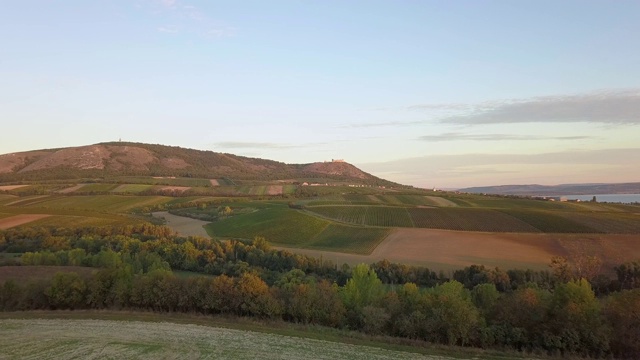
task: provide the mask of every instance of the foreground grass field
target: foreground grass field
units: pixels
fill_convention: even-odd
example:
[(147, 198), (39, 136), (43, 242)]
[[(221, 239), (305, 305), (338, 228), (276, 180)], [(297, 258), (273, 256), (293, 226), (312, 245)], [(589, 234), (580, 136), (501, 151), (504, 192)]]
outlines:
[(432, 356), (374, 347), (333, 342), (268, 333), (189, 324), (140, 322), (139, 321), (37, 319), (0, 319), (0, 346), (2, 359), (70, 359), (74, 358), (93, 359), (183, 359), (206, 358), (245, 359), (449, 359), (441, 356)]

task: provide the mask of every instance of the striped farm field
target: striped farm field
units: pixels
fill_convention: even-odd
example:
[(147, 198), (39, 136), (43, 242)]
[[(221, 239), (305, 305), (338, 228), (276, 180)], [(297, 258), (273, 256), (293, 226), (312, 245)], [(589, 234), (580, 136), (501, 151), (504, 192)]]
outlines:
[(413, 227), (413, 223), (406, 208), (400, 207), (376, 206), (370, 206), (367, 210), (365, 221), (366, 225), (374, 226), (393, 227)]
[(368, 254), (388, 235), (389, 229), (375, 227), (357, 226), (336, 223), (307, 214), (303, 212), (280, 206), (258, 209), (251, 213), (238, 215), (206, 225), (205, 228), (210, 236), (221, 237), (252, 239), (257, 236), (263, 237), (275, 245), (299, 248), (307, 248), (361, 254)]
[(109, 192), (113, 190), (119, 186), (118, 184), (96, 183), (93, 183), (91, 184), (87, 184), (76, 190), (76, 192), (87, 193), (105, 193)]
[(11, 202), (16, 200), (19, 199), (15, 196), (14, 195), (0, 194), (0, 204), (3, 204)]
[(110, 195), (91, 195), (89, 196), (71, 196), (49, 197), (46, 200), (27, 205), (21, 204), (22, 206), (43, 208), (44, 209), (71, 209), (80, 210), (84, 209), (88, 210), (109, 212), (116, 213), (124, 213), (139, 208), (161, 204), (169, 202), (173, 198), (161, 196), (132, 196)]
[(182, 178), (162, 177), (140, 176), (124, 176), (110, 179), (108, 180), (119, 183), (134, 184), (160, 185), (173, 186), (198, 187), (211, 187), (211, 179), (197, 178)]
[(500, 210), (504, 213), (521, 220), (529, 224), (542, 232), (551, 233), (602, 233), (592, 227), (570, 219), (562, 216), (562, 213), (558, 213), (550, 211), (546, 211), (519, 209), (510, 209), (508, 210)]
[(582, 212), (577, 212), (573, 213), (562, 213), (561, 216), (565, 218), (583, 225), (602, 233), (617, 234), (640, 234), (640, 215), (631, 213), (622, 214), (620, 213), (604, 213)]
[(485, 209), (445, 208), (410, 208), (408, 211), (416, 227), (435, 229), (440, 229), (470, 231), (503, 232), (539, 232), (540, 230), (529, 224), (512, 216), (497, 211)]
[(112, 193), (139, 193), (150, 189), (154, 186), (152, 185), (140, 184), (122, 184), (115, 188), (116, 189), (111, 190)]
[(366, 227), (358, 227), (339, 224), (330, 224), (308, 244), (305, 246), (306, 248), (360, 254), (370, 254), (380, 242), (382, 242), (391, 230), (387, 229)]
[(307, 209), (313, 212), (321, 215), (328, 218), (339, 221), (348, 223), (364, 225), (367, 212), (368, 206), (315, 206)]
[(111, 226), (129, 224), (135, 224), (143, 221), (134, 218), (121, 216), (84, 216), (62, 215), (54, 215), (56, 216), (51, 216), (28, 223), (29, 226), (55, 227), (58, 228), (79, 228), (90, 227)]
[(211, 223), (206, 228), (207, 232), (212, 236), (217, 237), (223, 237), (252, 239), (257, 236), (265, 237), (268, 241), (276, 244), (288, 246), (299, 246), (309, 241), (319, 234), (330, 222), (298, 211), (283, 207), (276, 207), (274, 208), (260, 209), (251, 213), (233, 216), (226, 219)]
[(307, 210), (337, 221), (355, 224), (386, 227), (413, 227), (412, 221), (406, 208), (402, 207), (380, 206), (344, 206), (320, 206), (308, 207)]

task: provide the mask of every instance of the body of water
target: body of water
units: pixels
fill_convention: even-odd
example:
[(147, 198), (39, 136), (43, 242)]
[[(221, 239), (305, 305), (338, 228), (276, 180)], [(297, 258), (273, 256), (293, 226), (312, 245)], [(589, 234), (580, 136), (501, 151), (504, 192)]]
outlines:
[(571, 200), (591, 201), (595, 195), (597, 202), (623, 203), (640, 203), (640, 194), (595, 194), (593, 195), (566, 195), (561, 197)]

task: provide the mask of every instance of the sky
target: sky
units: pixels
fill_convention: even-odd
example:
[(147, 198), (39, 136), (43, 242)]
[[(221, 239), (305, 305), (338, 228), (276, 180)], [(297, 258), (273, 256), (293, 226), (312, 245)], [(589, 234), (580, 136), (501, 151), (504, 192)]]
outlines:
[(375, 1), (319, 1), (61, 0), (0, 0), (0, 154), (39, 149), (85, 145), (118, 140), (178, 146), (297, 163), (343, 159), (379, 177), (420, 187), (452, 188), (509, 184), (554, 184), (640, 181), (640, 1)]

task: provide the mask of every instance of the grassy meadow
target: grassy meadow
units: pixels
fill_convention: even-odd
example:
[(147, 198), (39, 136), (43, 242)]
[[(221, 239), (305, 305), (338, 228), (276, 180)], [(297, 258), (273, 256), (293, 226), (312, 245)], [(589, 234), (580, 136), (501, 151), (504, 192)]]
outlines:
[(3, 358), (12, 359), (34, 358), (41, 359), (99, 358), (174, 359), (209, 358), (240, 359), (405, 359), (444, 360), (465, 358), (486, 359), (499, 359), (501, 354), (482, 353), (470, 350), (466, 354), (459, 349), (404, 345), (384, 338), (376, 339), (352, 332), (282, 323), (266, 323), (243, 319), (214, 318), (181, 314), (167, 314), (104, 312), (65, 311), (61, 312), (43, 312), (0, 314), (0, 345), (3, 349)]

